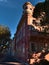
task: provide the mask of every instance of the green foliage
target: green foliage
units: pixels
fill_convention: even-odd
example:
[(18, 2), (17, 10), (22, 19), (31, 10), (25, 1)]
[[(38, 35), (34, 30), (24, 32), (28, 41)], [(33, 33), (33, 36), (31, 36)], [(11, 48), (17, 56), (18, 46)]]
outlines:
[(3, 38), (1, 39), (8, 37), (6, 36), (10, 37), (11, 35), (9, 28), (4, 26), (0, 25), (0, 39)]
[(42, 3), (38, 3), (35, 7), (33, 15), (36, 19), (38, 16), (40, 16), (40, 12), (46, 11), (45, 10), (45, 5), (43, 1)]
[[(6, 48), (7, 48), (8, 45), (9, 43), (11, 34), (9, 28), (5, 26), (0, 25), (0, 52), (4, 51), (2, 50)], [(8, 44), (6, 43), (8, 42)]]
[[(45, 0), (45, 2), (38, 3), (35, 7), (34, 11), (33, 16), (39, 20), (40, 21), (39, 25), (40, 23), (40, 27), (44, 27), (42, 31), (42, 32), (47, 33), (49, 33), (49, 0)], [(47, 27), (46, 28), (46, 26), (47, 26)]]

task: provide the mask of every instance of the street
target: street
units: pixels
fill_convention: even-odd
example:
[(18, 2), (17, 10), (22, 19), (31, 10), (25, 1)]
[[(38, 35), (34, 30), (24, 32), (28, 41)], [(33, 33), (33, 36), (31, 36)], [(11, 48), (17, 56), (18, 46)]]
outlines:
[(0, 65), (24, 65), (24, 64), (17, 61), (14, 57), (10, 56), (5, 56), (1, 58), (0, 59)]
[(0, 62), (0, 65), (23, 65), (23, 64), (16, 62)]

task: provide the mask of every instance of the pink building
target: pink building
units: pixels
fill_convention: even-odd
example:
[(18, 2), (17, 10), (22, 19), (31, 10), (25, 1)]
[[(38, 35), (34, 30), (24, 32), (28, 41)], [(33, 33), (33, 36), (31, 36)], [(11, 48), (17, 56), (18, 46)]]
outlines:
[[(44, 35), (41, 33), (39, 33), (43, 30), (41, 26), (36, 26), (35, 24), (35, 20), (37, 24), (37, 22), (40, 23), (40, 19), (37, 19), (33, 17), (34, 8), (35, 8), (30, 2), (26, 2), (23, 6), (23, 13), (20, 21), (17, 27), (17, 30), (15, 34), (15, 39), (14, 37), (15, 41), (15, 45), (16, 57), (17, 57), (22, 60), (26, 62), (27, 62), (31, 55), (35, 52), (40, 51), (44, 49), (46, 46), (48, 49), (49, 41), (49, 35), (48, 34)], [(46, 37), (45, 38), (45, 36), (46, 36)]]

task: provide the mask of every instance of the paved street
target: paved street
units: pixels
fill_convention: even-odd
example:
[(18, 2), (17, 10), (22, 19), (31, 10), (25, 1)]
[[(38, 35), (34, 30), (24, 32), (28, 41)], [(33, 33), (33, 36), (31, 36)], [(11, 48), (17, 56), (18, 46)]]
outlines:
[(0, 58), (0, 65), (24, 65), (24, 64), (19, 62), (14, 58), (11, 56), (5, 56), (2, 58)]
[(0, 65), (24, 65), (22, 63), (14, 62), (0, 62)]

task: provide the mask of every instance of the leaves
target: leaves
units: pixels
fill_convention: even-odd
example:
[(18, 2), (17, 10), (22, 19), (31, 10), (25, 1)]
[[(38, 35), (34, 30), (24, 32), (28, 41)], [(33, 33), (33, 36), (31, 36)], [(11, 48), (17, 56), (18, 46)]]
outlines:
[(3, 38), (1, 39), (8, 37), (6, 36), (10, 37), (11, 35), (9, 28), (4, 26), (0, 25), (0, 38)]
[[(0, 25), (0, 52), (1, 52), (6, 48), (8, 47), (10, 39), (11, 34), (9, 28), (6, 26), (4, 26)], [(8, 45), (7, 43), (8, 41)]]

